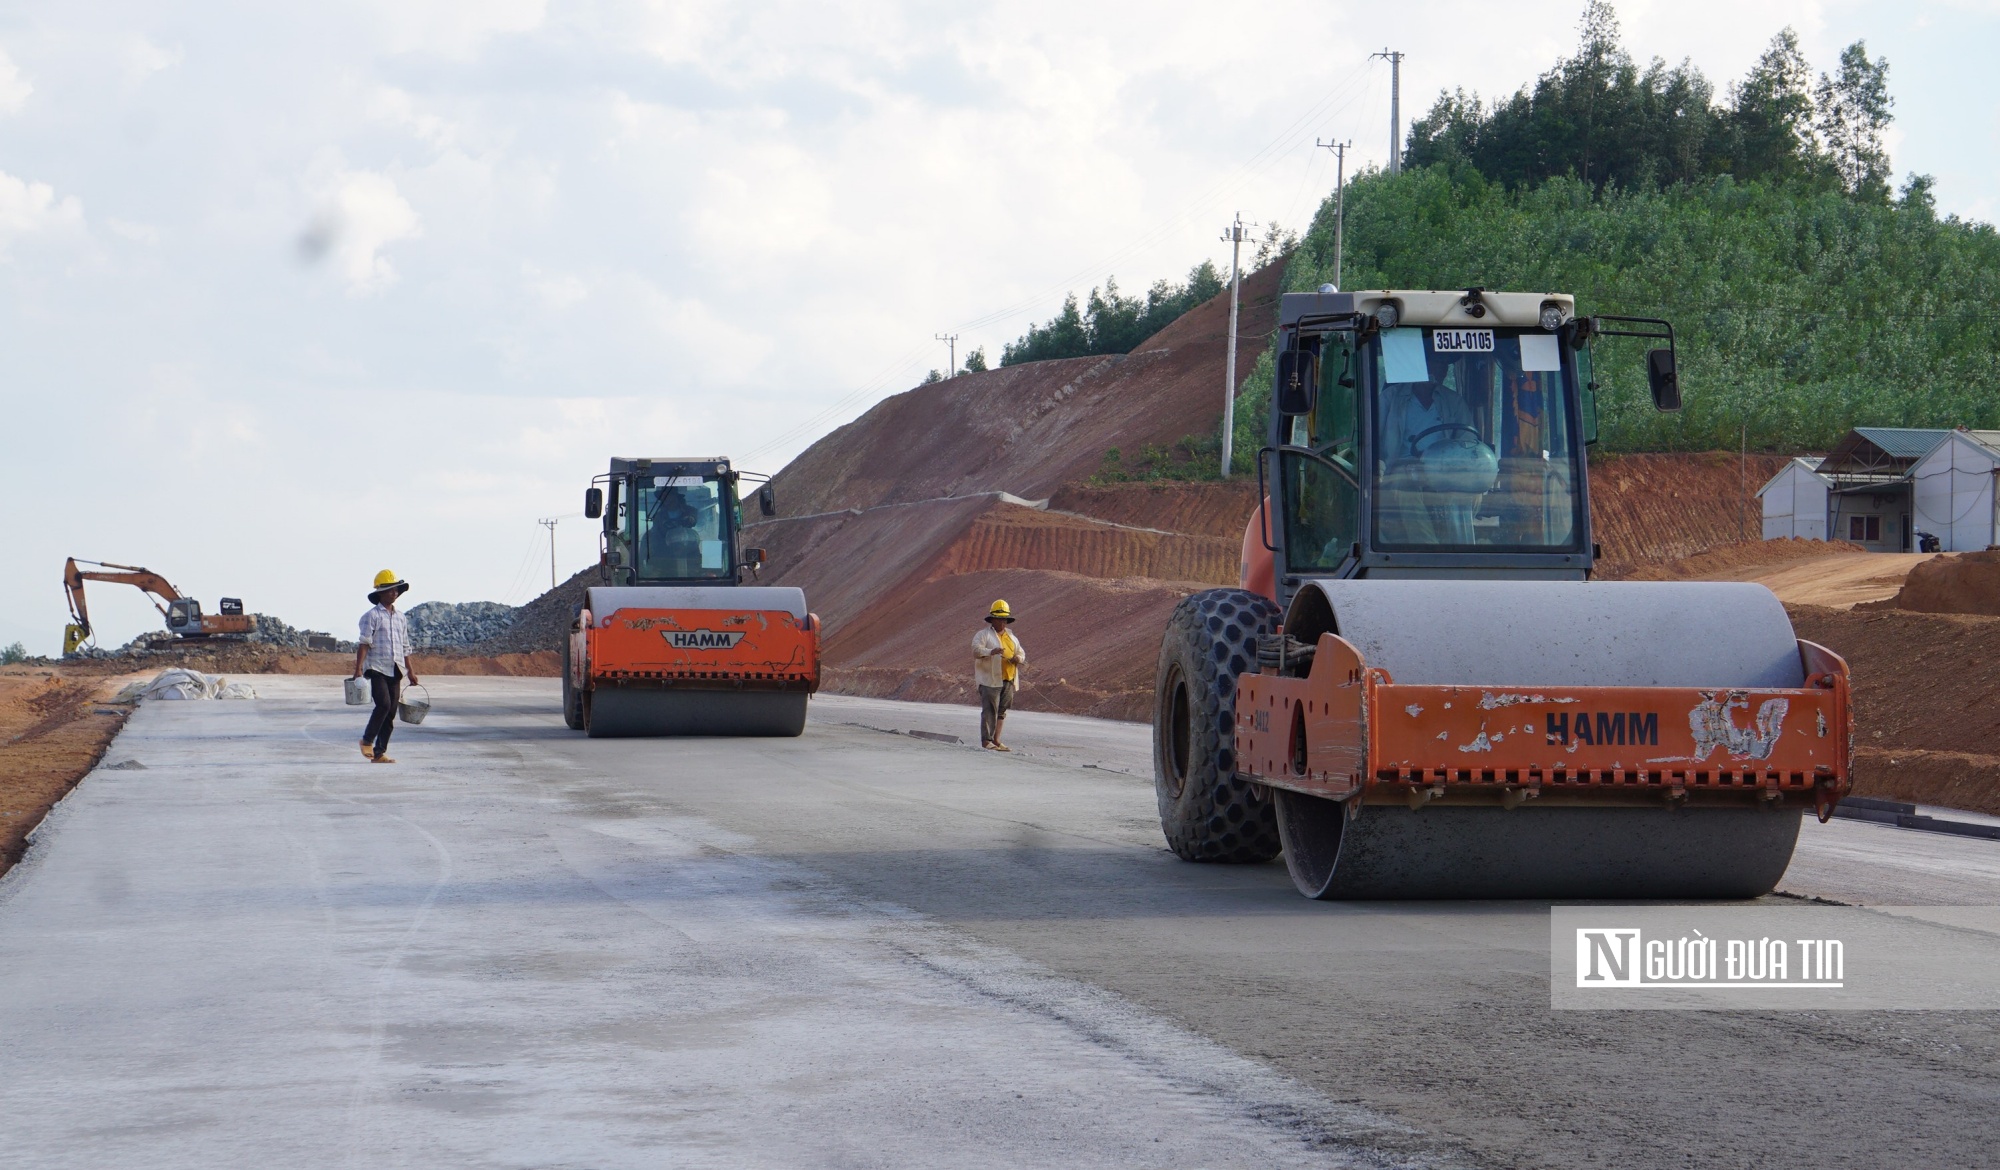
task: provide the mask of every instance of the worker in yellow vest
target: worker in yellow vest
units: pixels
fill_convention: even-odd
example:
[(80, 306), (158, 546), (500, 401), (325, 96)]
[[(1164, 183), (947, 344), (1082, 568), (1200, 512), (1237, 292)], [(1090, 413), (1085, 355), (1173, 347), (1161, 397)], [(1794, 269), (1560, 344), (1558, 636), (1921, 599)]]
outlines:
[(1010, 751), (1000, 740), (1004, 720), (1016, 694), (1018, 673), (1026, 658), (1022, 645), (1008, 628), (1015, 620), (1005, 599), (994, 602), (986, 618), (986, 626), (973, 637), (974, 669), (981, 701), (981, 745), (988, 750)]

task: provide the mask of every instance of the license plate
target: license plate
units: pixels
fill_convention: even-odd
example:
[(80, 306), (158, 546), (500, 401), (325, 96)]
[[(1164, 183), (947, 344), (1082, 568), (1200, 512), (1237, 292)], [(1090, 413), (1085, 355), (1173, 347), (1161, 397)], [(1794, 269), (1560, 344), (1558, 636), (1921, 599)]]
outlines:
[(1435, 329), (1433, 333), (1433, 351), (1439, 353), (1489, 353), (1495, 350), (1495, 332), (1490, 329)]

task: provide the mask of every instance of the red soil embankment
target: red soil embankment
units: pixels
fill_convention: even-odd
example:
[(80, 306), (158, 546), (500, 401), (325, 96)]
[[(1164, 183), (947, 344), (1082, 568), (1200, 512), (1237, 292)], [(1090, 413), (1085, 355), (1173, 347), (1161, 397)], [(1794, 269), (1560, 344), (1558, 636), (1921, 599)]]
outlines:
[(1596, 458), (1589, 469), (1593, 532), (1609, 568), (1651, 561), (1678, 560), (1724, 545), (1757, 540), (1762, 531), (1761, 506), (1754, 493), (1786, 464), (1787, 456), (1753, 454), (1745, 461), (1732, 452), (1686, 454), (1623, 454)]
[(1774, 567), (1865, 553), (1861, 546), (1848, 543), (1783, 538), (1766, 541), (1732, 542), (1675, 560), (1650, 559), (1611, 565), (1600, 576), (1612, 580), (1653, 581), (1690, 580), (1743, 580), (1755, 578)]
[(1071, 512), (1121, 524), (1160, 529), (1171, 532), (1208, 535), (1239, 542), (1256, 504), (1255, 476), (1220, 482), (1185, 483), (1171, 482), (1138, 482), (1097, 485), (1085, 483), (1064, 485), (1049, 499), (1050, 510)]
[(108, 673), (73, 674), (65, 669), (10, 668), (0, 673), (0, 874), (21, 858), (28, 835), (64, 795), (96, 764), (133, 708), (106, 702), (120, 682)]
[(1021, 707), (1130, 720), (1148, 719), (1161, 630), (1178, 600), (1206, 586), (1144, 579), (1105, 580), (1064, 573), (1015, 569), (975, 572), (927, 581), (896, 605), (872, 610), (827, 642), (829, 688), (843, 692), (924, 701), (975, 703), (970, 642), (993, 598), (1005, 597), (1020, 617), (1016, 628), (1029, 657), (1019, 697)]
[(1240, 542), (1219, 537), (1145, 530), (1000, 503), (980, 514), (931, 569), (929, 577), (1005, 569), (1041, 569), (1107, 579), (1139, 577), (1159, 580), (1233, 584), (1239, 576)]
[[(1190, 311), (1128, 354), (1022, 364), (946, 380), (890, 397), (814, 444), (773, 479), (778, 506), (787, 517), (996, 491), (1039, 500), (1098, 471), (1109, 447), (1132, 453), (1149, 444), (1168, 448), (1186, 436), (1215, 434), (1221, 411), (1220, 381), (1228, 331), (1228, 298), (1226, 293)], [(1237, 382), (1255, 366), (1273, 328), (1283, 264), (1277, 261), (1244, 280)]]
[(2000, 679), (2000, 617), (1913, 613), (1894, 609), (1839, 609), (1816, 606), (1793, 606), (1789, 608), (1798, 637), (1828, 646), (1849, 662), (1855, 704), (1857, 793), (2000, 814)]

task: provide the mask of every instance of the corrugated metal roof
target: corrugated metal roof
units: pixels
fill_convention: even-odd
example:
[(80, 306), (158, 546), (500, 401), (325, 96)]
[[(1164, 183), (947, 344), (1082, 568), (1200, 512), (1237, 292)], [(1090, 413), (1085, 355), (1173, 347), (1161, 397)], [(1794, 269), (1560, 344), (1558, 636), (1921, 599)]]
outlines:
[(1853, 432), (1866, 439), (1892, 458), (1918, 458), (1926, 454), (1952, 432), (1947, 429), (1856, 427)]
[(1981, 445), (2000, 453), (2000, 430), (1970, 430), (1965, 433)]

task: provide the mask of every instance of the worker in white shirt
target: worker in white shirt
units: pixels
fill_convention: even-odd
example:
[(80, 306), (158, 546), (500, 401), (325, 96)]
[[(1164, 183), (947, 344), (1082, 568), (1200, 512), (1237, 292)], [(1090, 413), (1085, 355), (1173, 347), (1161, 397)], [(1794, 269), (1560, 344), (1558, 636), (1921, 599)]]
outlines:
[(1008, 628), (1015, 621), (1007, 602), (1003, 599), (994, 602), (986, 618), (986, 626), (973, 637), (974, 669), (981, 701), (981, 743), (987, 750), (1010, 751), (1000, 740), (1004, 720), (1016, 694), (1018, 673), (1026, 658), (1022, 645)]
[(374, 763), (395, 764), (387, 754), (387, 746), (392, 733), (403, 680), (415, 685), (418, 680), (408, 661), (410, 635), (406, 616), (395, 611), (396, 601), (410, 587), (393, 572), (385, 569), (376, 575), (368, 598), (374, 606), (361, 617), (353, 678), (368, 677), (375, 706), (360, 742), (361, 753)]

